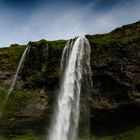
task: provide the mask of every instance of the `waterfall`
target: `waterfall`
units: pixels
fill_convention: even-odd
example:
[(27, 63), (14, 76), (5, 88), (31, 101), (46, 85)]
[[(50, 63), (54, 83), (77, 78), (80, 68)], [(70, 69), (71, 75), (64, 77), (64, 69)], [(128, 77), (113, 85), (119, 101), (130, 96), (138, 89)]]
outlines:
[(21, 58), (18, 66), (14, 77), (11, 85), (9, 90), (8, 91), (7, 96), (6, 94), (6, 99), (5, 100), (7, 101), (10, 95), (13, 90), (14, 87), (19, 73), (24, 62), (26, 55), (30, 50), (30, 45), (28, 45), (24, 51)]
[(9, 90), (8, 91), (8, 92), (3, 103), (2, 108), (0, 112), (0, 119), (2, 117), (3, 113), (3, 109), (4, 109), (7, 102), (7, 100), (8, 100), (10, 95), (13, 90), (14, 87), (19, 73), (23, 64), (26, 57), (26, 55), (30, 50), (30, 45), (28, 45), (24, 51), (21, 58), (18, 66), (14, 77), (11, 85)]
[[(79, 120), (80, 110), (80, 97), (83, 75), (87, 75), (91, 76), (90, 61), (90, 46), (88, 41), (85, 36), (82, 36), (69, 41), (68, 42), (63, 51), (61, 63), (61, 68), (64, 72), (60, 89), (55, 113), (54, 114), (51, 127), (49, 131), (48, 138), (48, 140), (76, 140), (77, 138), (77, 132)], [(91, 83), (91, 79), (87, 79), (90, 81)]]

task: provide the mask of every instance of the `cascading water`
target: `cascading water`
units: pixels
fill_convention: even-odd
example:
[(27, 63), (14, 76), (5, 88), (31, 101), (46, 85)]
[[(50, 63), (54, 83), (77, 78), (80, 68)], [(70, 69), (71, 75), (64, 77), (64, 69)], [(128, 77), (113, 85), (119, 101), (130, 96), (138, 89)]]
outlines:
[(5, 103), (7, 101), (14, 87), (19, 73), (21, 69), (22, 64), (23, 65), (26, 55), (30, 50), (30, 45), (28, 45), (24, 51), (21, 58), (18, 66), (13, 80), (10, 88), (6, 96)]
[(18, 66), (13, 80), (9, 90), (8, 91), (8, 92), (3, 103), (2, 108), (0, 112), (0, 119), (2, 116), (2, 112), (5, 107), (6, 104), (8, 100), (10, 95), (13, 90), (14, 87), (19, 73), (21, 69), (22, 64), (23, 65), (25, 58), (27, 54), (30, 50), (30, 45), (28, 45), (24, 51), (21, 58)]
[[(85, 75), (89, 74), (90, 77), (91, 75), (90, 62), (90, 46), (88, 41), (84, 35), (83, 37), (79, 37), (69, 41), (65, 47), (63, 53), (61, 63), (61, 68), (64, 72), (62, 83), (60, 89), (57, 103), (56, 112), (54, 113), (54, 117), (52, 121), (53, 122), (49, 132), (48, 139), (49, 140), (76, 140), (77, 138), (77, 130), (79, 121), (80, 107), (80, 97), (82, 80), (84, 73)], [(91, 82), (90, 80), (89, 78), (89, 82)]]

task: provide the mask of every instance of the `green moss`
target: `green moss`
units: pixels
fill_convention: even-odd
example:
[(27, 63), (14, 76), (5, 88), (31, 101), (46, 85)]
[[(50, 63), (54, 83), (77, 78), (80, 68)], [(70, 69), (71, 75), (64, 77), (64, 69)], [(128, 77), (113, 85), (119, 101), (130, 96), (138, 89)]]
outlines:
[(0, 140), (40, 140), (39, 137), (40, 136), (38, 136), (32, 131), (28, 132), (27, 134), (21, 135), (16, 135), (4, 136), (0, 136)]
[[(31, 97), (34, 96), (35, 91), (18, 90), (17, 90), (14, 90), (11, 94), (8, 100), (8, 101), (5, 106), (3, 111), (3, 115), (6, 116), (21, 116), (23, 112), (22, 112), (27, 105), (28, 102)], [(1, 91), (0, 93), (1, 97), (0, 95), (0, 100), (6, 101), (5, 100), (5, 96), (7, 94), (7, 91)], [(4, 95), (2, 94), (6, 94)], [(2, 105), (2, 102), (1, 103)]]
[(1, 88), (0, 93), (0, 113), (3, 108), (4, 101), (6, 96), (7, 91), (6, 90), (2, 90)]

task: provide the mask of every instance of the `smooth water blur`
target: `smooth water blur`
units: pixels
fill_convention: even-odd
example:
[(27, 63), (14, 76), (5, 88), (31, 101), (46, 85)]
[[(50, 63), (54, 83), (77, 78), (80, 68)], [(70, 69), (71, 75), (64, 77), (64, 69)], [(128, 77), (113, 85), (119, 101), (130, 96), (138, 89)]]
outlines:
[(62, 69), (64, 73), (59, 93), (56, 110), (52, 121), (53, 122), (50, 129), (49, 133), (48, 140), (76, 140), (77, 138), (77, 131), (79, 122), (80, 106), (81, 82), (82, 84), (83, 75), (89, 73), (87, 74), (91, 75), (90, 64), (90, 46), (88, 40), (83, 36), (84, 37), (79, 37), (69, 41), (65, 47), (62, 56), (61, 65), (61, 69)]
[(10, 88), (6, 97), (6, 101), (8, 99), (14, 87), (19, 73), (22, 65), (23, 65), (25, 59), (27, 54), (28, 53), (30, 49), (30, 45), (28, 45), (24, 51), (21, 58), (18, 66), (13, 80)]

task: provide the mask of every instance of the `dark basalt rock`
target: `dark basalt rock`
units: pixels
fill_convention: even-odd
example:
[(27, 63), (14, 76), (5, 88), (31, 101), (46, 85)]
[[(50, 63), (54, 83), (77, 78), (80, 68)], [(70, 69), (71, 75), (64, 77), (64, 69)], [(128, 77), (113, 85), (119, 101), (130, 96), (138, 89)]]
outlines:
[(113, 109), (104, 109), (92, 108), (91, 111), (92, 114), (91, 119), (91, 129), (92, 133), (98, 136), (103, 136), (114, 135), (118, 133), (124, 132), (132, 129), (140, 125), (140, 119), (139, 121), (140, 115), (140, 109), (137, 105), (133, 104), (129, 104), (127, 105), (123, 105)]
[(90, 42), (91, 46), (91, 66), (93, 74), (92, 78), (93, 82), (93, 87), (91, 97), (90, 99), (91, 103), (91, 112), (92, 132), (99, 135), (108, 135), (113, 134), (130, 129), (135, 126), (140, 125), (139, 117), (140, 117), (140, 65), (139, 61), (140, 59), (140, 31), (139, 33), (140, 27), (140, 22), (120, 28), (115, 30), (109, 34), (104, 35), (92, 36), (87, 36)]

